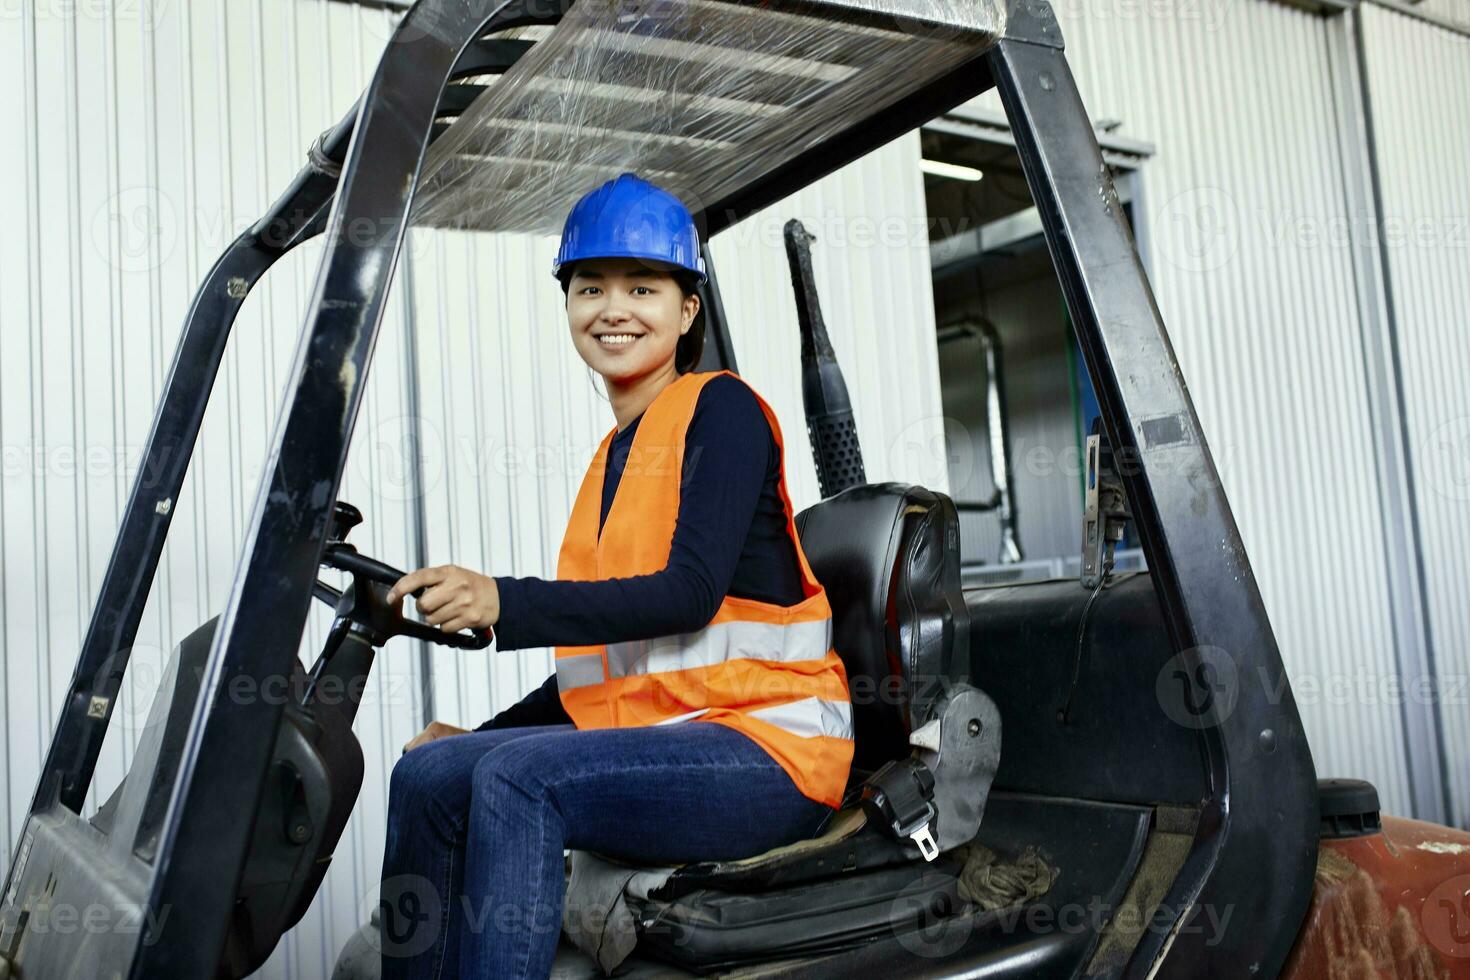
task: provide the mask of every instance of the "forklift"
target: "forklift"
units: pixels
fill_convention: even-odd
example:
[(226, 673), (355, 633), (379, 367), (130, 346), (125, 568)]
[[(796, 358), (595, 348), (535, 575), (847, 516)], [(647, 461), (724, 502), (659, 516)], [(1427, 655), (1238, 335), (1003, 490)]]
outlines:
[[(383, 602), (400, 570), (359, 552), (346, 539), (367, 517), (337, 496), (394, 269), (410, 225), (546, 234), (582, 191), (626, 169), (642, 173), (692, 204), (708, 238), (993, 86), (1003, 103), (1102, 416), (1089, 450), (1084, 579), (963, 588), (954, 503), (922, 485), (866, 482), (841, 374), (822, 326), (801, 233), (788, 233), (803, 329), (804, 397), (824, 497), (797, 518), (803, 545), (833, 604), (834, 641), (853, 686), (856, 753), (844, 807), (814, 839), (745, 860), (686, 864), (633, 903), (638, 942), (620, 977), (1377, 977), (1470, 978), (1470, 833), (1380, 815), (1374, 788), (1355, 780), (1319, 780), (1258, 586), (1046, 0), (419, 0), (404, 14), (359, 102), (311, 147), (304, 167), (268, 212), (225, 249), (193, 299), (50, 747), (0, 895), (0, 980), (236, 978), (256, 972), (312, 902), (360, 790), (364, 759), (351, 725), (377, 649), (398, 634), (461, 649), (484, 649), (490, 636), (442, 633)], [(320, 234), (325, 246), (226, 607), (173, 651), (130, 772), (93, 817), (80, 816), (235, 314), (280, 257)], [(975, 853), (1045, 869), (1022, 899), (982, 901), (966, 879)], [(49, 909), (98, 902), (140, 910), (135, 927), (61, 932), (45, 927)], [(737, 369), (707, 246), (707, 344), (701, 370)], [(309, 669), (297, 654), (313, 598), (335, 610), (326, 645)], [(1127, 524), (1143, 547), (1147, 571), (1115, 573), (1110, 551)], [(336, 976), (375, 976), (372, 948), (345, 949)], [(555, 976), (601, 976), (598, 965), (566, 945)], [(290, 698), (233, 697), (240, 680), (259, 690), (270, 678), (290, 678)], [(341, 590), (316, 579), (322, 566), (350, 576)], [(857, 698), (858, 689), (898, 691), (897, 698)]]

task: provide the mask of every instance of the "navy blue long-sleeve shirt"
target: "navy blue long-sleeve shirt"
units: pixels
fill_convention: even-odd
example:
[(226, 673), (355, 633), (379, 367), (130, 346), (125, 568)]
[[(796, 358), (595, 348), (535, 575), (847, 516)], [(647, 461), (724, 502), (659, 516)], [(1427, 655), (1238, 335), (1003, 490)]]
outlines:
[[(789, 538), (779, 488), (782, 460), (770, 426), (750, 389), (735, 377), (713, 377), (702, 388), (686, 433), (679, 511), (666, 568), (651, 574), (593, 581), (568, 581), (496, 576), (502, 610), (495, 626), (498, 650), (543, 646), (604, 644), (695, 631), (706, 626), (727, 594), (790, 606), (804, 600), (799, 563)], [(475, 730), (568, 722), (553, 673), (540, 687)], [(606, 521), (641, 415), (611, 440), (604, 481), (599, 528)]]

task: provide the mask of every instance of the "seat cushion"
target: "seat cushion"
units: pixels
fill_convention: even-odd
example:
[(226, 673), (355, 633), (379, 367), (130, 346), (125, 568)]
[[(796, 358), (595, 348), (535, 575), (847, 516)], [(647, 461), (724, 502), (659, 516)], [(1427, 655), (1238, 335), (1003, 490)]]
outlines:
[(705, 888), (736, 892), (752, 892), (913, 861), (918, 854), (914, 846), (896, 841), (868, 823), (865, 812), (856, 804), (835, 814), (821, 835), (776, 848), (751, 857), (737, 860), (698, 862), (680, 866), (658, 891), (661, 898), (677, 897)]
[(864, 945), (880, 936), (907, 933), (959, 912), (965, 904), (958, 894), (960, 862), (943, 855), (933, 863), (906, 863), (757, 893), (703, 889), (670, 901), (659, 892), (633, 902), (639, 925), (639, 949), (702, 974), (740, 963), (838, 951)]
[[(909, 756), (910, 719), (925, 719), (935, 698), (955, 680), (968, 679), (968, 660), (958, 661), (958, 650), (968, 655), (968, 617), (960, 583), (957, 511), (947, 496), (916, 486), (894, 482), (853, 487), (802, 511), (795, 517), (804, 552), (827, 592), (833, 613), (833, 645), (844, 661), (852, 695), (857, 757), (850, 774), (849, 789), (888, 761)], [(724, 896), (788, 890), (822, 882), (855, 880), (878, 871), (924, 865), (913, 842), (894, 840), (887, 831), (871, 824), (850, 791), (848, 806), (836, 813), (822, 834), (740, 860), (690, 863), (679, 867), (652, 896), (669, 904), (693, 895)], [(755, 907), (732, 901), (730, 914)], [(919, 871), (894, 872), (901, 878)]]

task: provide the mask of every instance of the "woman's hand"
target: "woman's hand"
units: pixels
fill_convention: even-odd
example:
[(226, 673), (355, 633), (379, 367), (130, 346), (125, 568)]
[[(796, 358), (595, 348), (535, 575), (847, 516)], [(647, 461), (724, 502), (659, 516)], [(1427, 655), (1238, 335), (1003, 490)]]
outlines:
[(416, 601), (418, 610), (428, 624), (440, 627), (446, 632), (489, 627), (498, 621), (500, 610), (498, 589), (494, 579), (455, 565), (446, 565), (420, 569), (406, 575), (393, 585), (387, 596), (388, 605), (394, 605), (405, 596), (422, 587), (426, 590)]
[(420, 733), (404, 746), (403, 752), (405, 753), (421, 745), (446, 736), (466, 733), (468, 730), (437, 721), (433, 721)]

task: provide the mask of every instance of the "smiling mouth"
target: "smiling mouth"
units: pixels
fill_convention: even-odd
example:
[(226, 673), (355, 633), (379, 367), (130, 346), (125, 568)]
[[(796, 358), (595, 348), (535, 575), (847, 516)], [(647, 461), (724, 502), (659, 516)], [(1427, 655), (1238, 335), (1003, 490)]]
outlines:
[(610, 348), (619, 348), (628, 346), (642, 336), (638, 334), (622, 333), (612, 334), (597, 335), (596, 338), (602, 346)]

